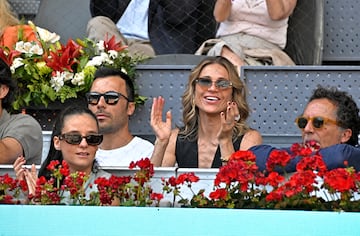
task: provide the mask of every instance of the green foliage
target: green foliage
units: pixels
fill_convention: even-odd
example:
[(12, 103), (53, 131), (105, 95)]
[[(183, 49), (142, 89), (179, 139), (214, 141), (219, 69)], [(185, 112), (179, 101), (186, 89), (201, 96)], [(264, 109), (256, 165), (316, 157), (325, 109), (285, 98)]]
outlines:
[[(39, 30), (39, 42), (26, 42), (20, 40), (16, 46), (15, 50), (1, 50), (0, 56), (10, 62), (13, 77), (17, 82), (18, 88), (13, 105), (13, 110), (18, 111), (27, 106), (42, 105), (46, 107), (51, 103), (55, 101), (59, 101), (63, 103), (68, 99), (84, 97), (86, 92), (90, 89), (96, 69), (101, 66), (105, 66), (120, 69), (132, 78), (136, 87), (135, 75), (137, 63), (145, 59), (144, 57), (131, 57), (125, 47), (114, 41), (114, 37), (107, 41), (95, 42), (89, 39), (78, 39), (76, 41), (69, 40), (66, 45), (62, 45), (56, 37), (52, 40), (40, 37), (41, 35)], [(143, 105), (147, 98), (136, 93), (135, 100), (136, 105)], [(38, 30), (38, 26), (33, 28)]]

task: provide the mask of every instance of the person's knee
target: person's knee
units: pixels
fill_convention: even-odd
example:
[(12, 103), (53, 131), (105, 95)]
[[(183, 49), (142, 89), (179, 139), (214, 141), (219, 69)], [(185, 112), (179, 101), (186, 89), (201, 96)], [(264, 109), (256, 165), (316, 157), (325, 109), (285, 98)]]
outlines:
[(117, 42), (118, 41), (122, 41), (124, 44), (125, 42), (117, 28), (113, 21), (109, 18), (104, 16), (97, 16), (95, 17), (90, 19), (88, 22), (86, 30), (87, 36), (90, 39), (96, 41), (104, 39), (104, 35), (106, 35), (106, 34), (110, 37), (114, 35)]
[(98, 22), (109, 22), (113, 23), (113, 22), (109, 17), (103, 16), (96, 16), (92, 18), (89, 20), (89, 23)]
[(222, 46), (221, 56), (225, 57), (226, 58), (236, 66), (240, 66), (244, 65), (244, 61), (241, 59), (239, 55), (238, 55), (229, 48), (230, 47), (225, 46), (223, 48)]
[(93, 27), (101, 26), (102, 25), (106, 24), (113, 23), (111, 19), (105, 16), (97, 16), (92, 18), (88, 21), (87, 28), (88, 30)]

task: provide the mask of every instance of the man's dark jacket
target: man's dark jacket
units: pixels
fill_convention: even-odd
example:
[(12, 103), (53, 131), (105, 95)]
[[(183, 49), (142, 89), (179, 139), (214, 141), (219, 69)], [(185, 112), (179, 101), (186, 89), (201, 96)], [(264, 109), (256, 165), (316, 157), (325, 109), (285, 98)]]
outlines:
[[(215, 37), (216, 29), (216, 22), (213, 16), (213, 11), (215, 0), (183, 0), (179, 1), (171, 0), (150, 0), (149, 11), (149, 18), (148, 25), (150, 41), (157, 55), (158, 54), (165, 54), (184, 53), (193, 54), (203, 41)], [(131, 0), (90, 0), (90, 11), (92, 16), (107, 16), (116, 24), (124, 12), (130, 1)]]

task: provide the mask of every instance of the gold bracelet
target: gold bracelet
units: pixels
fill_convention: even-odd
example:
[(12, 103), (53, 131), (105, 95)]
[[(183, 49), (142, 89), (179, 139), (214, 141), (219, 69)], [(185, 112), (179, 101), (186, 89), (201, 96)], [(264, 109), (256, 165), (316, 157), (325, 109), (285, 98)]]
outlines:
[(231, 156), (226, 157), (228, 158), (224, 157), (220, 157), (220, 158), (223, 163), (227, 163), (229, 161), (229, 157)]

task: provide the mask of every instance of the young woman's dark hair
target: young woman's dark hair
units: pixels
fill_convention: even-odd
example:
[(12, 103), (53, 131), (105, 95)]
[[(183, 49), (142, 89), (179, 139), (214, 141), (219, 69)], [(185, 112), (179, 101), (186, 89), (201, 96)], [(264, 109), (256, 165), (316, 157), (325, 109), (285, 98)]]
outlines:
[(6, 109), (6, 110), (10, 109), (14, 100), (15, 95), (17, 87), (16, 81), (12, 77), (11, 71), (8, 65), (1, 59), (0, 60), (0, 85), (5, 85), (9, 87), (9, 91), (8, 93), (2, 101), (2, 108)]
[[(95, 116), (92, 111), (85, 107), (79, 106), (70, 106), (66, 108), (58, 115), (54, 125), (51, 137), (51, 141), (49, 150), (48, 154), (46, 158), (42, 164), (38, 174), (39, 177), (43, 175), (46, 179), (50, 179), (51, 175), (51, 173), (47, 168), (51, 161), (56, 160), (57, 160), (61, 163), (63, 160), (62, 152), (60, 150), (56, 150), (54, 146), (54, 142), (53, 140), (55, 136), (60, 136), (64, 125), (65, 118), (72, 115), (78, 115), (87, 114), (91, 116), (96, 121), (98, 128), (99, 126), (96, 116)], [(94, 161), (93, 165), (93, 169), (95, 172), (97, 168), (97, 164), (95, 160)]]

